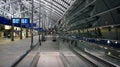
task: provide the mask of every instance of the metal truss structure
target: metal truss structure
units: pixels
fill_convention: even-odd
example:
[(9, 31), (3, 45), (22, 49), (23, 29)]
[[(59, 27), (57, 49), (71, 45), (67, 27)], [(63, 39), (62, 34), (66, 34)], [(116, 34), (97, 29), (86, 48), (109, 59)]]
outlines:
[[(37, 22), (39, 18), (39, 8), (41, 8), (40, 12), (42, 20), (42, 22), (46, 22), (46, 24), (48, 27), (51, 22), (51, 25), (52, 24), (53, 24), (59, 20), (65, 13), (68, 9), (75, 1), (76, 0), (33, 0), (34, 4), (33, 2), (34, 6), (34, 8), (33, 8), (32, 5), (32, 0), (0, 0), (0, 16), (2, 16), (8, 18), (14, 18), (12, 17), (17, 18), (31, 18), (32, 10), (32, 8), (35, 10), (34, 11), (34, 22)], [(48, 22), (49, 22), (50, 22), (49, 24)]]

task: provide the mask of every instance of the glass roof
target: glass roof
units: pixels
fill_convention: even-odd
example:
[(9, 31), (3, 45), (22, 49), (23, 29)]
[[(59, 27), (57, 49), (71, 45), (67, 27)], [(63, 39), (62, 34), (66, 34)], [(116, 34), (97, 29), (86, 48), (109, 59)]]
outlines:
[[(47, 22), (52, 22), (54, 23), (58, 21), (65, 13), (69, 8), (75, 1), (76, 0), (33, 0), (34, 4), (34, 9), (33, 7), (34, 11), (34, 21), (38, 21), (39, 17), (39, 11), (41, 15), (41, 18), (47, 19), (49, 21)], [(18, 18), (18, 17), (25, 18), (23, 17), (27, 18), (31, 18), (32, 8), (32, 0), (0, 0), (0, 16), (6, 17), (9, 18), (13, 18), (11, 17)], [(44, 18), (45, 17), (47, 18)]]

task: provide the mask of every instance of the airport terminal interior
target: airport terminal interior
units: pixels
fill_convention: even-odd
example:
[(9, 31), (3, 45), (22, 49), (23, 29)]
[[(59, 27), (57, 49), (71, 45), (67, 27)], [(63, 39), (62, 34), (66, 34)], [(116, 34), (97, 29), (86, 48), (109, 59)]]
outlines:
[(120, 0), (0, 0), (0, 67), (120, 67)]

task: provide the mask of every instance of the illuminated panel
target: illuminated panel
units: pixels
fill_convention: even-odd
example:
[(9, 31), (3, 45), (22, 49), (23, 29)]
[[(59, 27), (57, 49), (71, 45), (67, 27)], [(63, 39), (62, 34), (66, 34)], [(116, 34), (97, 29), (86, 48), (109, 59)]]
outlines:
[(12, 18), (12, 23), (16, 24), (20, 24), (20, 18)]

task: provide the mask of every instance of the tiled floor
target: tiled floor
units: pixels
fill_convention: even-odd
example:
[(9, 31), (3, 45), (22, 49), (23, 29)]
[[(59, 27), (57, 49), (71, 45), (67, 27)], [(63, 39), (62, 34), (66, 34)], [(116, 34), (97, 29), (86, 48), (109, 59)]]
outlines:
[[(19, 58), (25, 51), (29, 49), (31, 40), (29, 39), (31, 38), (25, 38), (27, 39), (18, 40), (12, 41), (14, 42), (8, 41), (0, 42), (0, 67), (6, 67), (10, 66), (14, 61), (15, 63), (15, 60)], [(34, 36), (34, 44), (38, 42), (38, 37), (36, 36)]]

